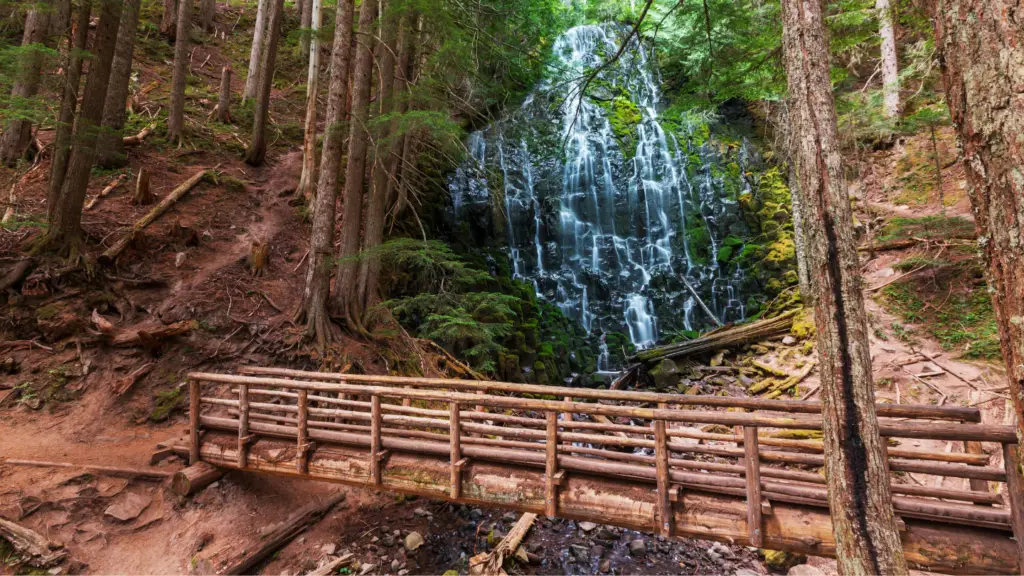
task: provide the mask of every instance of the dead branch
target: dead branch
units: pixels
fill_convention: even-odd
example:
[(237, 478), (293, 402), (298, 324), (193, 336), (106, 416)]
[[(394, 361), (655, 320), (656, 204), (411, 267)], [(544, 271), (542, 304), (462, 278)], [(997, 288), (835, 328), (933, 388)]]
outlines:
[(134, 386), (137, 382), (151, 371), (155, 365), (155, 363), (147, 363), (119, 380), (114, 386), (114, 392), (116, 396), (122, 396)]
[(107, 186), (98, 194), (87, 203), (84, 209), (89, 210), (93, 208), (100, 200), (108, 195), (120, 185), (124, 178), (124, 174), (120, 174)]
[(355, 555), (351, 553), (345, 553), (317, 569), (307, 574), (306, 576), (328, 576), (336, 573), (338, 568), (347, 563), (352, 561)]
[(491, 552), (476, 555), (469, 560), (469, 574), (476, 576), (508, 576), (502, 567), (505, 558), (513, 555), (519, 547), (522, 540), (533, 524), (537, 516), (533, 513), (524, 513), (507, 535)]
[(156, 124), (150, 124), (135, 135), (131, 136), (127, 136), (122, 138), (123, 145), (128, 146), (141, 144), (156, 128)]
[(34, 531), (4, 519), (0, 517), (0, 536), (10, 542), (16, 551), (22, 556), (26, 563), (37, 568), (48, 568), (61, 562), (66, 558), (67, 552), (62, 545), (51, 541)]
[(198, 322), (194, 320), (173, 323), (168, 325), (156, 324), (150, 327), (135, 329), (115, 335), (111, 340), (111, 345), (117, 347), (129, 347), (142, 345), (152, 349), (162, 341), (174, 337), (186, 334), (198, 328)]

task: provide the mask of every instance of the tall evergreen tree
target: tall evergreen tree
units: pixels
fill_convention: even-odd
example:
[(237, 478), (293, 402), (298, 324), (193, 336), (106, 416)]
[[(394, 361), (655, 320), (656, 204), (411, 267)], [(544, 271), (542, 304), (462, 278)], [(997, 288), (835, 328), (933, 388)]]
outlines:
[(189, 48), (192, 7), (194, 0), (178, 0), (178, 10), (176, 23), (175, 48), (173, 66), (170, 102), (170, 110), (167, 125), (167, 135), (169, 140), (181, 144), (184, 134), (184, 114), (186, 81), (189, 70)]
[(104, 107), (103, 124), (104, 131), (100, 135), (97, 163), (106, 168), (126, 165), (127, 160), (124, 150), (122, 135), (126, 114), (126, 104), (132, 71), (133, 52), (136, 39), (140, 5), (140, 0), (125, 0), (111, 72), (110, 82)]
[(276, 64), (277, 48), (281, 31), (283, 15), (283, 0), (270, 0), (266, 42), (262, 50), (262, 58), (259, 75), (260, 79), (256, 96), (256, 108), (252, 136), (246, 153), (245, 162), (253, 166), (259, 166), (264, 162), (266, 154), (266, 126), (268, 118), (271, 93)]
[[(49, 35), (50, 27), (51, 6), (48, 1), (29, 11), (26, 16), (22, 44), (26, 52), (22, 57), (14, 86), (11, 95), (13, 100), (33, 98), (38, 91), (44, 56), (44, 47)], [(9, 121), (0, 139), (0, 163), (11, 166), (24, 156), (31, 140), (31, 120), (16, 117)]]
[(827, 488), (840, 573), (847, 575), (904, 574), (908, 572), (892, 508), (889, 477), (877, 422), (866, 316), (861, 288), (860, 267), (853, 232), (852, 212), (844, 178), (830, 71), (829, 49), (820, 0), (782, 0), (784, 53), (791, 107), (789, 111), (803, 224), (816, 323), (822, 387), (822, 410)]

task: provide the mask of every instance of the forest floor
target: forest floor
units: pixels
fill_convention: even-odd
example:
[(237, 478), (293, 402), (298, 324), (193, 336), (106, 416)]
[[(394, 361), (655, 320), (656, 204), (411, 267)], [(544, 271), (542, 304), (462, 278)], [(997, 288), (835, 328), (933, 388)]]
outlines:
[[(345, 338), (329, 358), (306, 350), (291, 319), (299, 302), (308, 247), (304, 212), (291, 201), (299, 178), (303, 68), (282, 61), (271, 110), (273, 133), (267, 165), (253, 169), (239, 160), (251, 108), (239, 107), (239, 125), (227, 126), (205, 120), (214, 103), (222, 65), (234, 66), (233, 93), (242, 91), (248, 35), (230, 33), (253, 25), (242, 12), (226, 7), (216, 21), (225, 37), (201, 37), (191, 58), (188, 109), (190, 136), (182, 148), (172, 148), (158, 133), (130, 151), (127, 169), (93, 172), (88, 199), (123, 174), (123, 184), (83, 216), (93, 257), (111, 244), (152, 207), (129, 204), (135, 174), (144, 166), (159, 198), (199, 170), (217, 168), (218, 180), (200, 184), (137, 238), (114, 266), (69, 271), (53, 260), (38, 261), (16, 294), (12, 293), (0, 329), (0, 457), (128, 467), (147, 467), (156, 443), (183, 434), (184, 374), (194, 369), (227, 370), (243, 363), (384, 373), (408, 352), (401, 340), (389, 346)], [(58, 469), (13, 466), (0, 462), (0, 513), (68, 546), (72, 560), (63, 569), (68, 572), (155, 574), (205, 572), (215, 559), (259, 540), (258, 530), (281, 520), (297, 508), (336, 489), (331, 485), (233, 472), (193, 498), (179, 498), (157, 483)], [(977, 286), (972, 255), (939, 235), (909, 250), (882, 252), (865, 266), (865, 286), (876, 286), (896, 277), (900, 263), (914, 258), (926, 267), (882, 290), (867, 299), (872, 325), (872, 351), (879, 397), (893, 401), (979, 405), (987, 422), (1003, 422), (1007, 413), (1000, 390), (1001, 372), (986, 348), (978, 361), (961, 360), (965, 343), (950, 331), (935, 331), (945, 306), (976, 306), (968, 295), (985, 291)], [(262, 573), (306, 573), (327, 557), (351, 550), (356, 560), (350, 571), (369, 573), (438, 573), (463, 567), (466, 559), (508, 530), (515, 516), (352, 489), (343, 504), (265, 563)], [(542, 562), (521, 568), (526, 573), (679, 573), (769, 571), (753, 550), (698, 541), (665, 542), (638, 532), (540, 519), (525, 544)], [(940, 211), (933, 195), (924, 192), (928, 174), (915, 159), (924, 141), (915, 136), (904, 146), (871, 155), (873, 170), (862, 186), (880, 224), (935, 216)], [(43, 214), (49, 158), (44, 154), (40, 163), (15, 174), (16, 220), (0, 229), (0, 272), (5, 272), (36, 233)], [(167, 103), (169, 48), (154, 31), (159, 14), (144, 14), (141, 65), (135, 87), (133, 130), (148, 124)], [(195, 318), (202, 319), (189, 334), (148, 347), (111, 347), (93, 325), (94, 312), (123, 333)], [(948, 166), (947, 217), (968, 217), (959, 164)], [(246, 260), (254, 240), (270, 245), (269, 266), (261, 276), (251, 276)], [(935, 313), (907, 318), (907, 294), (925, 294)], [(930, 362), (905, 363), (921, 351), (938, 355), (944, 372), (925, 381), (913, 374), (937, 371)], [(424, 535), (426, 545), (407, 552), (401, 540), (413, 530)], [(111, 507), (134, 508), (135, 515), (121, 522), (107, 513)], [(634, 539), (644, 539), (647, 553), (642, 559), (626, 549)], [(156, 464), (159, 469), (178, 470), (184, 463), (174, 458)], [(813, 391), (817, 375), (810, 375), (797, 394)], [(830, 573), (834, 564), (821, 558), (810, 562)], [(0, 550), (0, 574), (13, 570), (1, 562), (9, 551)], [(43, 129), (38, 138), (48, 144), (53, 133)]]

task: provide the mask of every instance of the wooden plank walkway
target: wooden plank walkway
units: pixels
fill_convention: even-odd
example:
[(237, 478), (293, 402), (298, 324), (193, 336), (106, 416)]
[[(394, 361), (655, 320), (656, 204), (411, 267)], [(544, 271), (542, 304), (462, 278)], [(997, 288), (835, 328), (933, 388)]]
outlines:
[[(600, 390), (474, 381), (319, 373), (270, 368), (249, 368), (245, 374), (190, 373), (190, 459), (222, 467), (311, 478), (454, 501), (616, 525), (675, 537), (692, 537), (828, 556), (835, 554), (824, 477), (806, 469), (823, 466), (821, 441), (774, 438), (769, 432), (786, 429), (821, 430), (820, 403)], [(892, 482), (893, 500), (908, 561), (918, 567), (947, 573), (996, 574), (1017, 572), (1018, 559), (1013, 539), (1021, 510), (1015, 497), (1004, 503), (1007, 486), (1021, 486), (1016, 467), (991, 467), (987, 453), (977, 453), (976, 442), (994, 452), (1017, 443), (1013, 427), (982, 425), (977, 409), (879, 404), (881, 434), (890, 438), (951, 440), (964, 443), (964, 453), (889, 448), (890, 471), (966, 479), (972, 488), (961, 490)], [(989, 483), (1000, 483), (1002, 494), (987, 490)], [(594, 414), (614, 419), (597, 422)]]

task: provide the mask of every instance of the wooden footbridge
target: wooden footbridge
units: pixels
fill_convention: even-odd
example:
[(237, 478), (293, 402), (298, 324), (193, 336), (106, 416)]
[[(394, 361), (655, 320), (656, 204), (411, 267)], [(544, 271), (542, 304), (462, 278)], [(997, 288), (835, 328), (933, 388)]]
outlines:
[[(472, 504), (603, 523), (677, 537), (698, 538), (827, 556), (835, 552), (826, 494), (821, 441), (779, 438), (779, 430), (821, 430), (820, 403), (814, 402), (600, 390), (458, 380), (320, 373), (271, 368), (248, 368), (241, 374), (191, 373), (189, 377), (191, 435), (187, 447), (191, 461), (253, 472), (289, 475)], [(1018, 546), (1024, 525), (1020, 475), (1013, 447), (1017, 440), (1012, 426), (981, 425), (978, 409), (921, 405), (877, 404), (881, 434), (899, 445), (887, 447), (893, 498), (907, 560), (918, 568), (957, 574), (1018, 574)], [(912, 448), (915, 440), (942, 440), (964, 446), (961, 452)], [(936, 477), (961, 479), (962, 489), (939, 487)], [(926, 475), (926, 482), (910, 483), (905, 474)]]

